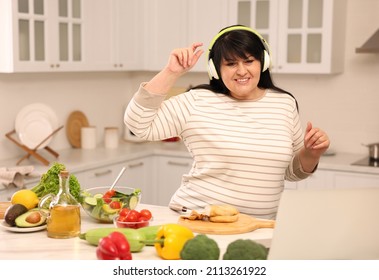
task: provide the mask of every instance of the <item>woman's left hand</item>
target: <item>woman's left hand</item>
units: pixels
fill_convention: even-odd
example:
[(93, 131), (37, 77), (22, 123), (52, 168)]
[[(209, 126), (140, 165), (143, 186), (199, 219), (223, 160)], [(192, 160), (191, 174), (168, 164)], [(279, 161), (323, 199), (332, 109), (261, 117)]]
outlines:
[(305, 152), (309, 155), (313, 157), (318, 158), (328, 149), (330, 145), (330, 141), (328, 135), (322, 130), (313, 126), (311, 122), (307, 122), (306, 132), (304, 138), (304, 142)]

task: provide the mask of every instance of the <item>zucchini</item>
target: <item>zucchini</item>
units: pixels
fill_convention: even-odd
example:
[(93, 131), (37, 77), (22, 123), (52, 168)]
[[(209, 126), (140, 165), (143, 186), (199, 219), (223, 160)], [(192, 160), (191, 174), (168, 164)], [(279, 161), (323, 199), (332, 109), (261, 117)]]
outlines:
[(145, 243), (146, 246), (154, 246), (155, 242), (153, 241), (156, 239), (157, 233), (160, 228), (163, 225), (153, 225), (155, 226), (150, 226), (144, 227), (137, 229), (136, 230), (143, 234), (145, 237), (146, 238)]
[(94, 228), (96, 229), (91, 229), (86, 232), (79, 235), (79, 238), (85, 240), (90, 244), (96, 246), (98, 245), (100, 239), (107, 236), (112, 232), (117, 231), (123, 233), (127, 239), (129, 243), (131, 252), (140, 252), (145, 245), (144, 240), (146, 240), (145, 235), (141, 232), (134, 229), (126, 228)]

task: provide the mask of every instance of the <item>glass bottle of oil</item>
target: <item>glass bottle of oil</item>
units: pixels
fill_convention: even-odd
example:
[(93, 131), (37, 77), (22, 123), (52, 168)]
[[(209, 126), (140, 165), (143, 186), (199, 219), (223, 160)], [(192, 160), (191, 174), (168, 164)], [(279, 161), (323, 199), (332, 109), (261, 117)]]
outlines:
[(59, 173), (59, 191), (57, 195), (52, 198), (49, 208), (51, 213), (47, 219), (47, 231), (48, 237), (55, 238), (69, 238), (78, 236), (80, 234), (81, 226), (80, 205), (73, 196), (69, 193), (69, 171), (64, 170)]

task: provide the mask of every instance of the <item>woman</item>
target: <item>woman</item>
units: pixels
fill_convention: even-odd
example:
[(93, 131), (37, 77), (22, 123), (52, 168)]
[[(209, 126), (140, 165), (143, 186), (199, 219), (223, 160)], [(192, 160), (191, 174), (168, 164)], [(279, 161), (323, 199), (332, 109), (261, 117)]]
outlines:
[(165, 95), (180, 77), (191, 69), (198, 61), (203, 52), (200, 48), (202, 43), (193, 43), (190, 47), (172, 50), (167, 66), (148, 82), (142, 84), (129, 104), (125, 114), (125, 122), (132, 132), (143, 139), (154, 141), (176, 136), (180, 136), (195, 160), (191, 171), (183, 176), (181, 185), (171, 199), (170, 205), (180, 205), (201, 211), (208, 204), (227, 204), (235, 206), (240, 212), (260, 218), (275, 219), (280, 197), (284, 187), (284, 180), (296, 181), (306, 178), (316, 170), (320, 157), (327, 149), (330, 143), (327, 134), (308, 123), (303, 137), (295, 98), (289, 93), (275, 86), (272, 81), (269, 70), (270, 62), (268, 45), (260, 35), (250, 28), (243, 26), (232, 26), (222, 30), (213, 40), (209, 48), (208, 56), (210, 85), (200, 85), (184, 93), (166, 100)]

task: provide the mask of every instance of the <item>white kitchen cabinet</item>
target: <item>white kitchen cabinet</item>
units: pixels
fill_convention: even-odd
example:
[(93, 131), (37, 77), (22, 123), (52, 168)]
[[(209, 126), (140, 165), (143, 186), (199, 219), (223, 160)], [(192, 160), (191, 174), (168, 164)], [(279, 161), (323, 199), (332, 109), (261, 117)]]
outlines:
[(125, 162), (124, 165), (126, 169), (124, 176), (124, 181), (125, 186), (130, 187), (137, 188), (141, 189), (142, 196), (141, 197), (141, 202), (147, 204), (152, 204), (155, 200), (155, 189), (153, 175), (153, 169), (154, 169), (152, 157), (147, 157), (141, 158)]
[(0, 72), (34, 72), (67, 71), (77, 70), (80, 66), (83, 60), (82, 33), (85, 30), (82, 15), (83, 0), (20, 0), (16, 1), (8, 0), (2, 0), (0, 3), (0, 33), (2, 43), (0, 49)]
[[(118, 174), (121, 170), (123, 165), (121, 164), (112, 164), (114, 165), (109, 165), (88, 170), (81, 172), (72, 173), (77, 177), (82, 189), (86, 189), (96, 187), (111, 185), (116, 178)], [(122, 184), (124, 178), (121, 178), (118, 184)]]
[(145, 0), (143, 12), (146, 15), (145, 20), (146, 25), (143, 33), (144, 37), (143, 39), (144, 43), (141, 47), (143, 51), (144, 61), (144, 70), (155, 71), (160, 71), (167, 63), (170, 53), (172, 49), (187, 46), (188, 30), (187, 32), (188, 22), (188, 0)]
[(336, 188), (379, 188), (379, 175), (360, 173), (351, 172), (335, 171), (330, 171), (329, 177), (329, 181), (331, 181), (331, 184)]
[(75, 174), (83, 189), (92, 188), (94, 187), (111, 185), (117, 177), (124, 166), (126, 169), (116, 185), (142, 189), (141, 190), (142, 194), (142, 203), (151, 203), (154, 198), (154, 192), (151, 180), (152, 166), (152, 157), (146, 157), (137, 159), (96, 168), (94, 169), (75, 173)]
[(233, 0), (230, 7), (232, 22), (247, 25), (258, 31), (269, 43), (272, 55), (272, 72), (279, 73), (306, 73), (321, 74), (338, 73), (343, 71), (345, 33), (346, 1), (342, 0)]
[(360, 172), (348, 172), (344, 171), (320, 169), (306, 179), (296, 182), (292, 182), (286, 183), (286, 188), (295, 189), (314, 189), (337, 188), (374, 188), (379, 187), (379, 175), (371, 174)]
[(142, 0), (114, 0), (110, 1), (98, 0), (82, 0), (84, 3), (84, 13), (86, 26), (90, 27), (83, 36), (84, 43), (86, 52), (84, 53), (88, 70), (104, 71), (142, 70), (143, 55), (140, 50), (143, 45), (143, 33), (145, 13), (143, 12), (144, 4)]
[(190, 70), (193, 72), (207, 72), (207, 64), (206, 57), (208, 48), (213, 37), (222, 29), (229, 25), (229, 19), (228, 0), (190, 0), (188, 4), (188, 32), (187, 43), (183, 47), (187, 46), (194, 42), (203, 42), (203, 49), (205, 52), (198, 63)]
[(186, 158), (166, 156), (159, 156), (155, 158), (156, 174), (156, 178), (155, 182), (156, 186), (156, 204), (159, 205), (167, 206), (172, 196), (179, 187), (181, 183), (182, 176), (190, 171), (193, 162), (192, 158)]
[[(212, 38), (223, 28), (229, 24), (228, 0), (167, 0), (163, 1), (157, 0), (145, 0), (146, 21), (144, 42), (144, 69), (151, 71), (159, 71), (166, 65), (171, 51), (175, 48), (186, 47), (195, 42), (202, 42), (204, 51), (206, 51)], [(206, 60), (204, 55), (191, 71), (196, 72), (207, 72), (207, 67)]]

